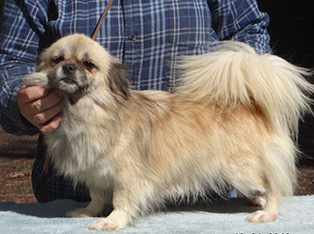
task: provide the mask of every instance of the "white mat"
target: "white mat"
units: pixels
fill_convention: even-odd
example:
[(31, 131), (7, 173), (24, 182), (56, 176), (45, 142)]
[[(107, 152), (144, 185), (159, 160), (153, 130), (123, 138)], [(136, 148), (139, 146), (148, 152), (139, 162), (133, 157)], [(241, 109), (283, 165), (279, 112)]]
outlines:
[[(246, 234), (314, 234), (314, 196), (297, 196), (290, 199), (283, 199), (278, 219), (273, 223), (253, 224), (245, 222), (246, 216), (255, 209), (245, 205), (246, 199), (217, 200), (213, 201), (213, 204), (200, 202), (192, 206), (186, 206), (168, 207), (167, 210), (154, 213), (138, 220), (134, 226), (123, 230), (111, 232), (109, 233), (134, 233), (138, 234), (143, 233), (151, 233), (166, 234), (183, 233), (190, 234), (194, 233), (201, 234), (199, 233)], [(77, 234), (95, 233), (97, 232), (88, 230), (88, 225), (97, 218), (63, 218), (64, 213), (75, 208), (87, 205), (67, 200), (62, 200), (44, 204), (30, 203), (32, 204), (19, 204), (7, 202), (0, 203), (0, 233), (7, 234), (33, 234), (50, 233), (54, 234), (58, 233)]]

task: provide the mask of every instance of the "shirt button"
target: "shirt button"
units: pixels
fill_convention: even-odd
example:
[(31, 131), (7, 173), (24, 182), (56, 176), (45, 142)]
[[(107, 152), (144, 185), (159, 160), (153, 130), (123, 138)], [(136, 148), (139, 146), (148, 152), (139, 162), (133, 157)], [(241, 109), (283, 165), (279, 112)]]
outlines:
[(131, 36), (131, 40), (133, 40), (133, 41), (137, 40), (137, 36), (138, 35), (134, 34)]

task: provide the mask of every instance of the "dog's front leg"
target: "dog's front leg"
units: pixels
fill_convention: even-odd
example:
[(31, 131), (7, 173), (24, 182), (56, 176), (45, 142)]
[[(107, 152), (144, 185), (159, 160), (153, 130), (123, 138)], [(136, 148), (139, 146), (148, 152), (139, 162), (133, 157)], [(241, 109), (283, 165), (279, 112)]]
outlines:
[(105, 198), (103, 195), (103, 193), (95, 190), (90, 190), (90, 194), (91, 200), (87, 207), (85, 208), (81, 208), (71, 211), (67, 213), (66, 214), (67, 217), (96, 217), (101, 214), (102, 210), (103, 212), (105, 202)]
[(137, 198), (133, 195), (134, 193), (127, 189), (117, 189), (113, 195), (113, 204), (114, 210), (106, 218), (102, 218), (94, 222), (90, 225), (90, 229), (97, 230), (101, 230), (108, 231), (121, 229), (125, 228), (132, 223), (132, 217), (136, 216), (137, 206)]
[(117, 176), (117, 180), (114, 187), (113, 198), (112, 202), (114, 210), (110, 213), (108, 217), (97, 220), (90, 225), (90, 229), (97, 230), (104, 230), (106, 231), (122, 229), (132, 224), (133, 219), (137, 217), (141, 213), (145, 212), (148, 206), (148, 197), (153, 197), (153, 187), (148, 185), (147, 181), (143, 177), (139, 177), (133, 170), (133, 174), (121, 175)]

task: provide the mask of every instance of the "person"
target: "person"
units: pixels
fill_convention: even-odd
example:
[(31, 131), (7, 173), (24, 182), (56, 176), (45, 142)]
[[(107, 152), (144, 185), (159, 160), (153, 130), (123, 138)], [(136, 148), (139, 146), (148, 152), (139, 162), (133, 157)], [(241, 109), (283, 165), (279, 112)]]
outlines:
[[(115, 0), (106, 17), (96, 38), (112, 55), (120, 59), (126, 65), (128, 77), (132, 83), (131, 87), (138, 90), (153, 89), (170, 91), (175, 82), (178, 75), (173, 66), (181, 55), (203, 54), (209, 51), (213, 42), (223, 40), (235, 40), (248, 43), (260, 53), (272, 52), (269, 43), (270, 38), (267, 29), (269, 18), (267, 14), (259, 11), (256, 0), (200, 0), (196, 1), (186, 0), (166, 0), (162, 1), (150, 0)], [(84, 185), (73, 186), (70, 179), (58, 174), (54, 169), (45, 153), (45, 147), (43, 141), (43, 135), (53, 131), (61, 124), (62, 120), (58, 115), (61, 110), (62, 94), (56, 90), (48, 90), (40, 86), (24, 87), (20, 77), (36, 70), (36, 58), (41, 51), (59, 38), (72, 33), (81, 33), (91, 35), (108, 1), (100, 1), (96, 0), (84, 1), (77, 0), (69, 1), (52, 0), (46, 1), (6, 0), (1, 31), (0, 54), (0, 109), (1, 125), (5, 131), (18, 135), (33, 135), (39, 133), (38, 149), (32, 172), (32, 179), (34, 194), (39, 202), (46, 202), (58, 199), (72, 199), (78, 201), (86, 201), (90, 199)]]

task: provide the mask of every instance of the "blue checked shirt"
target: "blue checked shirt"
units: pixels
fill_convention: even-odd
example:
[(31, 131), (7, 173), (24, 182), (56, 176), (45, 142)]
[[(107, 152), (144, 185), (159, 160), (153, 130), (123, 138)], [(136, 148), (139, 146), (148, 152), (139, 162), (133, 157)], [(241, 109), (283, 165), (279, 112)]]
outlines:
[[(128, 77), (134, 81), (132, 86), (136, 89), (156, 89), (169, 91), (169, 87), (174, 84), (177, 74), (173, 67), (178, 57), (183, 55), (203, 54), (209, 50), (211, 42), (219, 40), (235, 40), (247, 42), (260, 53), (270, 52), (269, 41), (269, 36), (266, 30), (269, 20), (267, 14), (259, 12), (256, 0), (132, 0), (115, 0), (113, 5), (105, 19), (96, 39), (102, 45), (114, 56), (118, 57), (126, 65), (128, 72)], [(36, 71), (36, 65), (35, 61), (40, 51), (59, 38), (72, 33), (83, 33), (90, 36), (109, 0), (71, 0), (67, 1), (59, 0), (40, 1), (32, 0), (6, 0), (4, 16), (1, 22), (0, 40), (0, 111), (1, 125), (6, 131), (16, 134), (35, 134), (39, 131), (24, 119), (19, 112), (16, 101), (16, 95), (21, 86), (21, 76)], [(50, 194), (48, 200), (67, 197), (64, 192), (59, 191), (54, 194)], [(34, 162), (35, 179), (41, 177)], [(58, 190), (62, 185), (53, 184), (50, 191)], [(42, 163), (37, 157), (38, 170), (42, 167)], [(44, 154), (44, 148), (38, 152)]]

